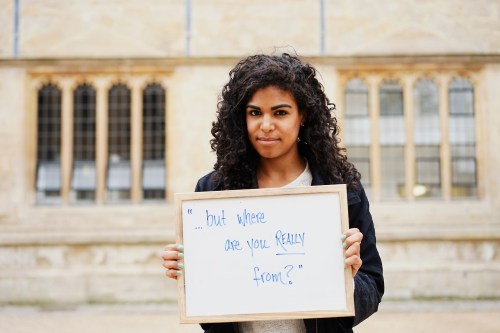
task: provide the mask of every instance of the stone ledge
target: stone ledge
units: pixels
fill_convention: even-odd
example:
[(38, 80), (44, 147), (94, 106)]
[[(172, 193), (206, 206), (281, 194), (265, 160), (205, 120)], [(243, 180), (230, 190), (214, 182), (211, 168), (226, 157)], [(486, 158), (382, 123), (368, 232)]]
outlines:
[(170, 228), (160, 228), (156, 227), (150, 228), (99, 229), (92, 229), (74, 228), (66, 229), (56, 228), (52, 229), (48, 228), (43, 229), (22, 227), (24, 228), (4, 229), (0, 228), (0, 246), (20, 246), (37, 245), (41, 246), (56, 245), (83, 245), (106, 244), (126, 244), (149, 243), (158, 243), (163, 244), (175, 240), (175, 231)]
[(385, 226), (376, 226), (377, 241), (387, 242), (408, 241), (472, 241), (495, 240), (500, 241), (500, 224), (487, 224), (465, 225), (431, 225), (424, 224), (420, 225), (407, 225)]
[[(59, 228), (38, 230), (30, 228), (19, 228), (20, 230), (0, 230), (0, 245), (8, 246), (19, 245), (60, 245), (71, 244), (86, 245), (104, 243), (108, 244), (129, 243), (162, 243), (175, 239), (175, 231), (168, 228), (138, 228), (116, 229), (69, 229), (63, 230)], [(439, 241), (443, 240), (452, 241), (458, 241), (469, 240), (473, 241), (490, 240), (500, 240), (500, 226), (492, 226), (449, 228), (437, 227), (431, 230), (424, 228), (405, 227), (377, 228), (377, 238), (379, 242), (412, 241)]]
[[(49, 228), (23, 226), (9, 227), (0, 227), (0, 246), (17, 246), (38, 245), (42, 246), (55, 245), (77, 245), (110, 244), (163, 243), (174, 241), (176, 232), (173, 227), (165, 226), (126, 227), (122, 228), (107, 228), (91, 226), (63, 228), (47, 227)], [(480, 225), (445, 225), (430, 226), (426, 225), (411, 225), (383, 226), (377, 227), (377, 241), (382, 242), (435, 241), (500, 241), (500, 225), (492, 224), (482, 224)]]

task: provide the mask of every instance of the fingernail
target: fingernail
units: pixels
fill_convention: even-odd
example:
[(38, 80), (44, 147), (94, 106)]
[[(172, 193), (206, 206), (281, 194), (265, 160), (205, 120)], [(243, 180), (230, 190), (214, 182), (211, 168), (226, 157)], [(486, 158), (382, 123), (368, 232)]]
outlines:
[(343, 249), (344, 248), (345, 249), (347, 245), (345, 242), (342, 244)]
[(178, 268), (182, 268), (180, 269), (184, 268), (184, 265), (182, 263), (178, 263)]
[(178, 253), (178, 257), (181, 258), (185, 257), (184, 256), (184, 254), (182, 253)]
[(178, 245), (177, 248), (177, 250), (181, 250), (181, 252), (184, 248), (184, 246), (182, 245)]
[(341, 237), (341, 241), (344, 241), (346, 239), (346, 235), (342, 235)]
[(182, 275), (182, 271), (179, 270), (177, 271), (176, 272), (177, 275)]

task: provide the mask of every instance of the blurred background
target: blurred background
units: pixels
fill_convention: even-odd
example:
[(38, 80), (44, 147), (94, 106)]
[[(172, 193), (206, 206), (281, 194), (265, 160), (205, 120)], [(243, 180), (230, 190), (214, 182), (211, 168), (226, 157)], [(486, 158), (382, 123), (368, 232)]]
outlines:
[[(132, 320), (128, 313), (158, 313), (158, 331), (198, 331), (197, 327), (164, 326), (165, 313), (176, 323), (177, 286), (164, 278), (159, 254), (164, 245), (175, 240), (174, 193), (193, 191), (197, 179), (212, 169), (215, 158), (209, 147), (211, 122), (215, 119), (216, 102), (230, 70), (241, 58), (254, 53), (296, 53), (318, 68), (327, 96), (336, 104), (342, 142), (360, 172), (369, 196), (387, 283), (380, 320), (373, 319), (371, 328), (385, 329), (384, 318), (397, 326), (400, 311), (473, 311), (471, 322), (478, 332), (493, 332), (500, 324), (491, 325), (491, 318), (500, 317), (500, 122), (500, 1), (322, 0), (231, 1), (227, 0), (73, 0), (0, 0), (0, 299), (2, 332), (22, 332), (27, 318), (40, 322), (37, 311), (64, 311), (64, 319), (79, 311), (86, 314), (121, 308), (122, 319)], [(457, 325), (455, 319), (416, 318), (416, 322), (397, 330), (416, 332), (419, 324)], [(121, 332), (133, 332), (134, 324), (125, 324)], [(101, 327), (116, 327), (106, 321)]]

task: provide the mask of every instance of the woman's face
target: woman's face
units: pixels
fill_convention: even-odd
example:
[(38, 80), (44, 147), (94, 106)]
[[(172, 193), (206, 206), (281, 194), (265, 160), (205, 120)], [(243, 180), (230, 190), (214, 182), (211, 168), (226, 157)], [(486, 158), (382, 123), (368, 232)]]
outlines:
[(270, 86), (257, 90), (246, 105), (246, 121), (249, 140), (261, 158), (293, 161), (294, 158), (300, 158), (298, 150), (297, 140), (303, 117), (299, 110), (295, 100), (291, 93), (274, 86)]

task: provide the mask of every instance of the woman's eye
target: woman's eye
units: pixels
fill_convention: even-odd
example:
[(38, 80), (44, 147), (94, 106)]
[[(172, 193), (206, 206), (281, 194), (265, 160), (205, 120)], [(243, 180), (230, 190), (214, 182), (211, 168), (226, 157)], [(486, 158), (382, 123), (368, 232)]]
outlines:
[(275, 113), (275, 115), (279, 116), (283, 116), (287, 114), (287, 111), (283, 110), (277, 110)]
[(256, 116), (260, 114), (260, 111), (256, 110), (251, 110), (247, 113), (251, 116)]

